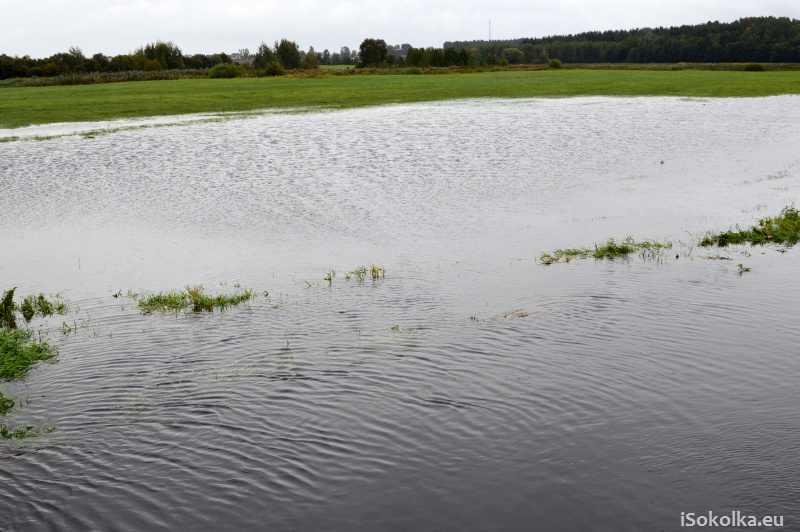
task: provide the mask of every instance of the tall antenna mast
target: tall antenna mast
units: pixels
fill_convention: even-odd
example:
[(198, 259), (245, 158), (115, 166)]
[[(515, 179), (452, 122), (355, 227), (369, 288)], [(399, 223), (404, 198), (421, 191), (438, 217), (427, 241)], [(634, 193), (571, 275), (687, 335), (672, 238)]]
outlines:
[(491, 42), (491, 19), (489, 19), (489, 42)]

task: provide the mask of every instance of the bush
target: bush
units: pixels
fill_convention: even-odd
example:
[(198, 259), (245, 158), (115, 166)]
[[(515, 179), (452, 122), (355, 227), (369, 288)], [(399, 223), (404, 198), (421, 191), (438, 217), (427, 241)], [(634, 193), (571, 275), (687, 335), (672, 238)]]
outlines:
[(281, 76), (286, 73), (285, 69), (282, 67), (280, 63), (276, 62), (272, 62), (266, 66), (264, 73), (268, 76)]
[(143, 71), (152, 71), (163, 70), (162, 64), (157, 60), (146, 60), (143, 67)]
[(760, 63), (747, 63), (744, 67), (743, 71), (751, 71), (749, 72), (758, 71), (765, 71), (766, 69), (764, 65)]
[(245, 70), (242, 65), (234, 63), (226, 64), (224, 62), (213, 67), (209, 70), (208, 77), (211, 78), (234, 78), (243, 76), (245, 74)]
[(406, 73), (408, 74), (415, 75), (422, 75), (422, 71), (419, 67), (413, 66), (406, 69)]
[(558, 59), (551, 59), (549, 65), (550, 68), (556, 69), (561, 68), (562, 64), (562, 62)]

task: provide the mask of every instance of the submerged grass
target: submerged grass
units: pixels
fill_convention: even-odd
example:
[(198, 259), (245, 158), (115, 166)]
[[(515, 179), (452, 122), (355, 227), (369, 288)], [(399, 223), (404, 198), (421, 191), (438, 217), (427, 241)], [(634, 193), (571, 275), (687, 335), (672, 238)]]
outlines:
[(0, 437), (7, 439), (20, 439), (37, 436), (42, 432), (46, 433), (50, 433), (57, 429), (54, 427), (46, 427), (42, 429), (36, 429), (31, 425), (20, 427), (14, 430), (10, 430), (4, 425), (0, 425)]
[(748, 230), (740, 230), (736, 231), (730, 230), (719, 233), (708, 233), (699, 245), (706, 247), (714, 245), (722, 247), (732, 244), (742, 244), (746, 243), (757, 244), (762, 244), (771, 242), (793, 244), (800, 241), (800, 212), (793, 206), (786, 206), (777, 217), (760, 219), (757, 225), (752, 227)]
[(635, 252), (645, 258), (657, 258), (663, 251), (672, 247), (672, 242), (662, 243), (652, 240), (635, 241), (632, 237), (628, 237), (619, 243), (613, 239), (608, 239), (603, 245), (595, 245), (594, 249), (586, 248), (572, 248), (558, 249), (551, 253), (541, 252), (540, 261), (544, 264), (551, 264), (562, 261), (567, 262), (577, 258), (613, 259), (619, 257), (626, 257)]
[(177, 312), (186, 309), (196, 313), (205, 312), (212, 312), (215, 308), (222, 309), (236, 305), (254, 298), (255, 294), (252, 289), (239, 289), (233, 294), (210, 295), (205, 292), (202, 285), (185, 286), (185, 291), (160, 292), (156, 294), (132, 294), (142, 312), (146, 314), (157, 312)]

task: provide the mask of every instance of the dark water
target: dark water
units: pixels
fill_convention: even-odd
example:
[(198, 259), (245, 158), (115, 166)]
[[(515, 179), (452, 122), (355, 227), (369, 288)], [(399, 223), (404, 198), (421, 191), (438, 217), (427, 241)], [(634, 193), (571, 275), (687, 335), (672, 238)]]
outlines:
[[(55, 432), (26, 440), (0, 441), (0, 530), (679, 530), (681, 512), (783, 515), (786, 530), (799, 528), (800, 391), (797, 250), (751, 247), (719, 251), (728, 261), (694, 244), (705, 231), (750, 224), (799, 199), (800, 98), (778, 98), (693, 100), (652, 98), (486, 101), (400, 106), (316, 114), (282, 114), (163, 128), (139, 129), (98, 136), (0, 143), (0, 280), (19, 294), (62, 292), (72, 302), (70, 315), (30, 323), (45, 330), (60, 349), (59, 363), (34, 371), (25, 382), (3, 385), (4, 393), (29, 400), (2, 421), (9, 426), (59, 427)], [(110, 297), (119, 290), (167, 290), (200, 283), (212, 291), (231, 292), (237, 282), (263, 294), (249, 304), (220, 314), (142, 316), (130, 299)], [(629, 236), (671, 240), (675, 246), (658, 260), (576, 261), (544, 267), (537, 260), (541, 252)], [(372, 261), (387, 267), (386, 279), (321, 281), (327, 270), (349, 270)], [(529, 316), (502, 318), (520, 308)], [(61, 333), (64, 320), (78, 332)]]

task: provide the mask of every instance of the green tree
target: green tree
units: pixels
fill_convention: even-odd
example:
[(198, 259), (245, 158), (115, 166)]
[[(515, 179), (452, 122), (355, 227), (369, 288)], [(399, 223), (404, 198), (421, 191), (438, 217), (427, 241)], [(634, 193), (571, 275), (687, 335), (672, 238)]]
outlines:
[(203, 54), (196, 54), (191, 57), (185, 59), (184, 64), (185, 68), (196, 69), (200, 69), (211, 68), (212, 64), (211, 58)]
[(104, 69), (108, 66), (109, 62), (109, 59), (104, 54), (100, 53), (97, 53), (92, 56), (92, 60), (96, 61), (100, 69)]
[(309, 51), (304, 57), (302, 65), (304, 69), (313, 69), (318, 68), (319, 65), (316, 54), (312, 51)]
[(406, 65), (411, 66), (415, 66), (419, 67), (423, 66), (425, 58), (425, 50), (421, 48), (411, 48), (407, 51), (406, 60)]
[(284, 38), (280, 42), (275, 44), (275, 53), (282, 67), (287, 70), (291, 70), (299, 68), (301, 65), (302, 60), (297, 44)]
[(525, 43), (521, 48), (521, 51), (523, 55), (523, 60), (524, 64), (535, 64), (535, 46), (529, 43)]
[(266, 43), (262, 42), (259, 47), (253, 62), (253, 66), (258, 69), (263, 69), (267, 67), (267, 65), (276, 61), (275, 53)]
[(377, 65), (384, 62), (388, 53), (387, 46), (384, 40), (380, 39), (371, 39), (367, 38), (361, 44), (359, 50), (359, 55), (363, 66)]
[(134, 59), (131, 55), (121, 54), (112, 58), (106, 68), (107, 71), (112, 72), (119, 72), (135, 70), (136, 66)]
[(28, 77), (30, 72), (30, 68), (27, 63), (26, 59), (17, 57), (12, 60), (12, 69), (11, 71), (12, 77)]
[(348, 46), (343, 46), (340, 50), (340, 60), (342, 65), (348, 65), (352, 64), (351, 55), (351, 51)]
[(210, 62), (212, 67), (218, 64), (229, 64), (233, 62), (229, 55), (225, 53), (217, 53), (210, 56)]
[[(168, 42), (156, 41), (158, 42), (146, 44), (146, 46), (135, 51), (134, 55), (150, 61), (157, 61), (163, 68), (172, 69), (180, 69), (184, 68), (184, 63), (182, 51), (172, 41)], [(152, 69), (152, 63), (150, 65)]]

